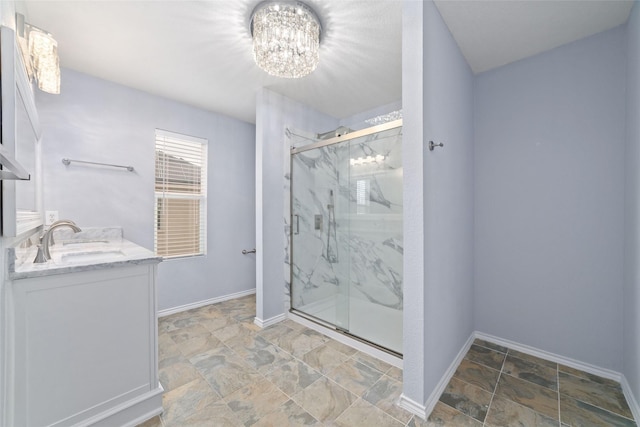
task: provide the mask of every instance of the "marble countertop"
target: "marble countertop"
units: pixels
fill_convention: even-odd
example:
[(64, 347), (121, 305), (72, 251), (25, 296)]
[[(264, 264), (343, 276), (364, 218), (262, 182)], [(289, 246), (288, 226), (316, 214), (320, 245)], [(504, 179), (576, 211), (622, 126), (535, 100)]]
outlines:
[(54, 231), (54, 244), (49, 248), (52, 259), (45, 263), (34, 263), (37, 252), (37, 246), (8, 248), (8, 278), (12, 280), (103, 269), (117, 268), (126, 266), (161, 262), (162, 258), (157, 256), (151, 251), (123, 238), (121, 229), (116, 227), (110, 228), (92, 228), (76, 233), (63, 228)]

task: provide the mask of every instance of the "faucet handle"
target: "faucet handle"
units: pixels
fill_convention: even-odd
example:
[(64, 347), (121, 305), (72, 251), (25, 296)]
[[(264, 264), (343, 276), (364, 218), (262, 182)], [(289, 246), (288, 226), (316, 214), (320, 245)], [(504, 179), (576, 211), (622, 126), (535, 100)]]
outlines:
[(47, 261), (46, 257), (44, 255), (42, 244), (38, 244), (37, 247), (37, 253), (36, 257), (33, 262), (36, 263), (46, 263)]

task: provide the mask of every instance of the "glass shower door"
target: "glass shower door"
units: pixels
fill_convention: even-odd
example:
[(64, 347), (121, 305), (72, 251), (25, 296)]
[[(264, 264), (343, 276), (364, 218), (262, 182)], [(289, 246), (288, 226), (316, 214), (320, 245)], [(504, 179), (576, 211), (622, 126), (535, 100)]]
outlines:
[(304, 149), (297, 149), (291, 157), (291, 307), (298, 312), (329, 324), (346, 333), (397, 353), (402, 353), (402, 262), (403, 254), (402, 231), (402, 191), (401, 124), (370, 132), (362, 131), (341, 138), (332, 145), (315, 144)]
[(403, 256), (402, 211), (402, 178), (403, 174), (401, 152), (401, 128), (391, 129), (351, 140), (348, 147), (350, 204), (348, 217), (350, 269), (349, 274), (349, 333), (398, 353), (402, 353), (402, 315), (403, 309), (402, 268)]
[(347, 218), (349, 209), (348, 196), (348, 182), (343, 181), (344, 177), (348, 177), (348, 162), (338, 156), (337, 146), (326, 146), (292, 155), (291, 162), (291, 190), (292, 218), (291, 261), (292, 285), (291, 289), (292, 307), (306, 314), (340, 328), (348, 329), (348, 306), (347, 301), (349, 266), (348, 248), (345, 244), (345, 229), (338, 229), (338, 218)]

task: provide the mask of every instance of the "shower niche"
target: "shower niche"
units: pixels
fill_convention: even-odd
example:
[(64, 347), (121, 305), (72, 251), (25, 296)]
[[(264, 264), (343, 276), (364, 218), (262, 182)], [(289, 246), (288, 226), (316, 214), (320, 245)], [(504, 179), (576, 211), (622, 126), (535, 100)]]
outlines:
[(402, 275), (403, 242), (402, 229), (402, 119), (369, 128), (316, 141), (306, 141), (292, 134), (291, 167), (291, 230), (290, 237), (291, 311), (398, 355), (402, 354), (402, 312), (403, 308)]

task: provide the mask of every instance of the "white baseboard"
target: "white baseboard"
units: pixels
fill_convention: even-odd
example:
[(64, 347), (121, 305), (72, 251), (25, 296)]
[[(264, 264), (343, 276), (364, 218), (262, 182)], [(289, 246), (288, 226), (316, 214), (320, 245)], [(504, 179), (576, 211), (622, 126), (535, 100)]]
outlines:
[(256, 288), (248, 290), (239, 292), (205, 300), (200, 301), (188, 304), (166, 309), (160, 310), (158, 312), (158, 317), (163, 317), (189, 310), (202, 307), (208, 305), (217, 303), (246, 296), (251, 295), (256, 293)]
[(637, 400), (632, 391), (630, 386), (627, 381), (626, 377), (622, 374), (621, 384), (623, 392), (632, 412), (633, 416), (636, 421), (640, 421), (640, 406)]
[(285, 313), (281, 314), (265, 320), (260, 319), (257, 317), (255, 317), (254, 321), (254, 325), (255, 324), (261, 328), (264, 328), (273, 325), (282, 321), (286, 319), (287, 317)]
[(570, 358), (553, 353), (538, 349), (534, 347), (518, 343), (510, 340), (504, 339), (491, 335), (476, 331), (474, 334), (476, 338), (481, 339), (518, 351), (567, 366), (576, 369), (602, 377), (616, 381), (621, 383), (622, 375), (618, 372), (611, 370), (602, 368)]
[(425, 405), (422, 405), (404, 395), (404, 393), (400, 395), (398, 400), (397, 405), (403, 409), (419, 417), (423, 420), (427, 418), (427, 414)]
[(144, 421), (162, 413), (163, 412), (162, 399), (164, 388), (158, 383), (158, 387), (138, 397), (108, 410), (93, 417), (82, 421), (79, 425), (89, 425), (99, 427), (108, 427), (116, 425), (126, 427), (134, 427)]
[(431, 414), (441, 395), (447, 386), (464, 357), (470, 348), (475, 338), (474, 334), (472, 333), (458, 353), (440, 380), (427, 399), (425, 406), (425, 413), (427, 417)]

